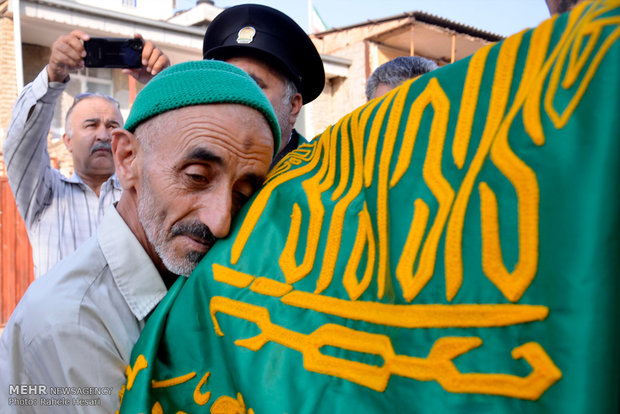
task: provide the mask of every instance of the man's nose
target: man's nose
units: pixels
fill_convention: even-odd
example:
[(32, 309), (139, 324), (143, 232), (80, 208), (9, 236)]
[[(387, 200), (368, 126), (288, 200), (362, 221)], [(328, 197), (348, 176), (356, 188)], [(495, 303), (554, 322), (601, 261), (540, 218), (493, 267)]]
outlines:
[(102, 141), (110, 141), (112, 136), (111, 131), (115, 128), (107, 127), (103, 125), (98, 128), (96, 136), (96, 139)]
[(208, 227), (216, 238), (223, 238), (227, 236), (230, 230), (232, 218), (232, 192), (229, 190), (219, 189), (205, 195), (206, 199), (203, 207), (199, 210), (199, 220)]

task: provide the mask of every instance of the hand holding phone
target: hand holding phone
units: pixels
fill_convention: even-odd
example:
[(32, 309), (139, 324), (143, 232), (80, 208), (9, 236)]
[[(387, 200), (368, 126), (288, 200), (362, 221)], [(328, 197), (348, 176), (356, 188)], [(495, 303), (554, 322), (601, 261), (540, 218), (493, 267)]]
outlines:
[(84, 42), (84, 47), (86, 51), (86, 56), (84, 60), (86, 67), (117, 68), (140, 68), (142, 65), (142, 52), (144, 44), (141, 38), (93, 38)]
[[(142, 66), (139, 68), (128, 68), (122, 69), (122, 73), (126, 74), (133, 77), (140, 83), (145, 84), (153, 78), (157, 74), (170, 66), (170, 61), (163, 51), (161, 50), (149, 40), (143, 40), (144, 42), (142, 53)], [(133, 38), (142, 39), (140, 34), (136, 33)]]
[(48, 76), (49, 82), (66, 82), (70, 74), (75, 72), (84, 66), (83, 60), (85, 53), (83, 42), (89, 40), (88, 34), (82, 31), (75, 29), (71, 33), (59, 36), (52, 45), (51, 52), (47, 67)]

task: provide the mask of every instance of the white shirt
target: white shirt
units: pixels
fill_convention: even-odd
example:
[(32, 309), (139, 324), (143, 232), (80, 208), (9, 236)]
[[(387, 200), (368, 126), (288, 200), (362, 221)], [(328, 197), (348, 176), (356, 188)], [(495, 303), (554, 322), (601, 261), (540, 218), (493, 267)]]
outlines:
[[(37, 406), (9, 405), (8, 412), (26, 413), (31, 412), (58, 413), (75, 412), (115, 412), (119, 405), (118, 393), (125, 381), (124, 373), (133, 347), (145, 323), (145, 319), (165, 295), (167, 290), (152, 261), (115, 208), (111, 208), (104, 217), (95, 237), (90, 239), (45, 275), (33, 282), (13, 313), (0, 339), (0, 407), (6, 406), (11, 398), (39, 399)], [(52, 395), (53, 388), (62, 386), (83, 387), (102, 387), (103, 392), (110, 391), (108, 395), (76, 395), (77, 390), (66, 396), (73, 403), (72, 397), (86, 399), (95, 403), (92, 407), (68, 404), (47, 407), (40, 404), (40, 398), (60, 398), (64, 395)], [(14, 385), (44, 385), (46, 394), (17, 395)]]
[[(115, 202), (119, 200), (122, 189), (115, 175), (111, 176), (100, 188), (100, 197), (75, 174), (70, 178), (65, 177), (57, 170), (51, 167), (49, 154), (47, 148), (47, 138), (52, 120), (56, 102), (66, 87), (66, 83), (49, 82), (46, 67), (34, 81), (26, 86), (16, 101), (3, 150), (8, 179), (15, 198), (18, 209), (25, 222), (33, 252), (34, 272), (36, 278), (44, 274), (56, 263), (73, 251), (94, 234), (106, 209)], [(28, 112), (34, 108), (28, 120)]]

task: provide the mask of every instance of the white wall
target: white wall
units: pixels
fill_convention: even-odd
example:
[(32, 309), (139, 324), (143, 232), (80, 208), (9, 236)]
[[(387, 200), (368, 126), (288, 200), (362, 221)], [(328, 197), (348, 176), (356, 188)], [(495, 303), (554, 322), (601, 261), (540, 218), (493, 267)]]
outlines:
[[(168, 20), (173, 14), (173, 0), (107, 0), (103, 1), (99, 0), (72, 0), (76, 3), (119, 12), (156, 20)], [(135, 3), (135, 7), (131, 6)]]

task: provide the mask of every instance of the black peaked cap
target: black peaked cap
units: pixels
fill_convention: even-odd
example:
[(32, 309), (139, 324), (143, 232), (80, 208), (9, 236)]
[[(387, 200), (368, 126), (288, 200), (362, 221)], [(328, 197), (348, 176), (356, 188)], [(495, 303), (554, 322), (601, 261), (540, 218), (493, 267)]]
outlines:
[(294, 82), (302, 96), (304, 105), (320, 95), (325, 85), (325, 74), (323, 64), (319, 54), (309, 37), (292, 19), (280, 11), (266, 6), (253, 4), (245, 4), (224, 9), (209, 25), (205, 34), (203, 46), (203, 58), (221, 60), (241, 56), (252, 56), (264, 61), (277, 69)]

